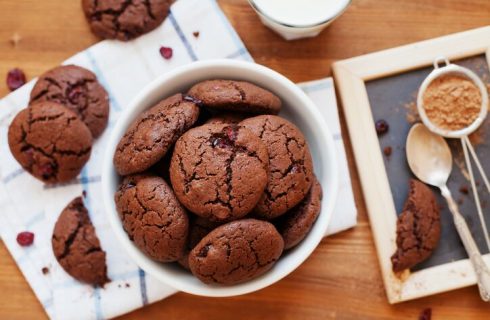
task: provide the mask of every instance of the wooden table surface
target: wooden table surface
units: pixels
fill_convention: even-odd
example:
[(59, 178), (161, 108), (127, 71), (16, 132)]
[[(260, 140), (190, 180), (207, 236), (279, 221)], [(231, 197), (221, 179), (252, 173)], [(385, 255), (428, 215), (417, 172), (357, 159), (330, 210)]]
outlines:
[[(490, 307), (480, 300), (476, 286), (392, 306), (387, 303), (365, 207), (350, 145), (346, 144), (356, 202), (359, 210), (358, 226), (351, 230), (324, 240), (308, 260), (288, 277), (273, 286), (252, 294), (224, 299), (203, 298), (180, 293), (160, 302), (122, 317), (124, 319), (145, 319), (156, 317), (171, 319), (322, 319), (328, 318), (351, 319), (417, 319), (421, 309), (432, 307), (433, 319), (489, 319)], [(355, 0), (347, 12), (317, 38), (287, 43), (263, 26), (245, 0), (218, 0), (221, 6), (256, 61), (278, 71), (294, 81), (310, 80), (331, 75), (331, 65), (333, 61), (408, 43), (490, 24), (490, 0)], [(90, 32), (81, 10), (79, 0), (0, 0), (0, 97), (8, 93), (4, 80), (6, 72), (13, 67), (21, 67), (32, 78), (98, 41)], [(0, 319), (33, 319), (46, 318), (45, 313), (2, 243), (0, 247)], [(10, 40), (16, 33), (21, 40), (14, 46)], [(342, 118), (345, 139), (345, 123)]]

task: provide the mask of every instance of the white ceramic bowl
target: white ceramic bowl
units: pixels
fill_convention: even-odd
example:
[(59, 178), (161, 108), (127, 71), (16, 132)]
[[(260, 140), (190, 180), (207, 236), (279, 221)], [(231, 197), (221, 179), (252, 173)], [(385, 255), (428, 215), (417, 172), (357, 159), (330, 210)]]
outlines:
[[(296, 269), (313, 251), (324, 236), (336, 201), (338, 186), (337, 157), (332, 135), (317, 108), (299, 87), (280, 74), (263, 66), (251, 63), (231, 60), (211, 60), (193, 63), (164, 74), (146, 87), (126, 108), (113, 129), (107, 148), (103, 165), (102, 184), (105, 209), (116, 237), (134, 261), (145, 271), (164, 283), (181, 291), (202, 296), (233, 296), (252, 292), (268, 286), (278, 281)], [(164, 264), (153, 261), (138, 249), (128, 237), (123, 228), (116, 210), (113, 197), (120, 179), (113, 165), (113, 156), (116, 146), (130, 124), (140, 113), (151, 107), (157, 102), (175, 93), (184, 92), (199, 81), (216, 78), (246, 80), (272, 91), (283, 100), (283, 110), (280, 115), (292, 121), (303, 131), (311, 150), (316, 174), (324, 190), (321, 213), (309, 234), (298, 246), (284, 254), (271, 270), (259, 277), (244, 283), (231, 286), (206, 285), (176, 264)]]

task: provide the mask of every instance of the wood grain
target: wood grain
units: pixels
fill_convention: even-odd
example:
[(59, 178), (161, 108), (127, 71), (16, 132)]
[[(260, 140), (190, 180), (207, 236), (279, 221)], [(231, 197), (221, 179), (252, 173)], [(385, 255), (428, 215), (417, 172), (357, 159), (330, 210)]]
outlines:
[[(385, 294), (350, 145), (347, 140), (347, 150), (360, 222), (356, 228), (324, 240), (311, 257), (294, 273), (278, 283), (257, 293), (226, 299), (201, 298), (181, 293), (125, 316), (121, 319), (141, 319), (154, 318), (177, 319), (321, 319), (329, 318), (352, 319), (415, 319), (423, 308), (432, 307), (434, 319), (487, 319), (490, 307), (479, 300), (476, 286), (393, 306), (388, 304)], [(277, 70), (294, 81), (304, 81), (331, 75), (331, 62), (370, 52), (490, 24), (490, 0), (355, 0), (347, 12), (317, 38), (290, 42), (285, 41), (268, 29), (262, 26), (246, 0), (218, 0), (221, 6), (257, 62)], [(17, 66), (25, 70), (30, 79), (72, 55), (98, 41), (90, 32), (80, 9), (80, 1), (52, 0), (0, 0), (0, 97), (8, 93), (3, 77), (9, 69)], [(45, 319), (46, 315), (6, 250), (2, 243), (0, 249), (0, 319)], [(14, 47), (9, 40), (17, 32), (22, 40)]]

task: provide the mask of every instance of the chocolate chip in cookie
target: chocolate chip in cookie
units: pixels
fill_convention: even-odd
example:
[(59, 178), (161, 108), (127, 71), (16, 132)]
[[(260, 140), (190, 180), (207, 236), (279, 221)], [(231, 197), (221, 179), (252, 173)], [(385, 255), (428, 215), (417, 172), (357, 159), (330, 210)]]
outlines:
[(77, 197), (69, 203), (67, 207), (61, 213), (55, 225), (52, 237), (52, 246), (54, 254), (57, 260), (66, 272), (76, 279), (96, 286), (101, 286), (110, 281), (107, 275), (106, 255), (101, 246), (89, 217), (88, 212), (84, 205), (81, 197)]
[(268, 161), (267, 149), (263, 142), (249, 130), (240, 126), (232, 126), (225, 124), (209, 124), (189, 130), (176, 143), (170, 166), (170, 176), (173, 188), (180, 202), (192, 212), (202, 217), (216, 221), (229, 221), (243, 217), (253, 209), (261, 197), (267, 183)]
[(290, 210), (285, 214), (279, 217), (274, 223), (284, 240), (284, 249), (287, 250), (292, 248), (301, 242), (309, 232), (319, 215), (321, 210), (322, 188), (316, 177), (313, 177), (313, 183), (307, 195), (297, 206)]
[(403, 211), (398, 218), (397, 223), (397, 235), (396, 239), (397, 249), (391, 258), (393, 271), (399, 272), (412, 267), (428, 258), (436, 247), (440, 237), (440, 217), (439, 208), (432, 190), (427, 186), (418, 180), (412, 179), (410, 183), (409, 195), (404, 207)]
[(74, 112), (59, 104), (48, 101), (44, 101), (32, 105), (18, 113), (10, 125), (8, 133), (8, 141), (10, 149), (14, 157), (22, 167), (35, 177), (46, 183), (55, 183), (66, 182), (76, 177), (90, 157), (92, 142), (92, 136), (88, 128), (78, 117)]
[(269, 91), (248, 82), (243, 81), (225, 80), (207, 80), (194, 85), (188, 92), (189, 95), (201, 101), (203, 105), (211, 109), (259, 114), (278, 114), (281, 109), (282, 102), (276, 95)]
[(257, 277), (269, 271), (282, 254), (284, 245), (282, 237), (271, 223), (253, 219), (244, 219), (225, 224), (213, 230), (196, 245), (189, 255), (189, 265), (192, 272), (195, 276), (205, 283), (213, 283), (229, 285), (240, 283)]
[(136, 246), (154, 260), (162, 262), (171, 262), (176, 261), (184, 255), (184, 251), (187, 241), (189, 223), (187, 214), (176, 198), (172, 190), (162, 178), (149, 175), (134, 175), (125, 177), (115, 195), (116, 207), (122, 221), (124, 229)]
[(269, 159), (269, 172), (267, 188), (254, 211), (259, 217), (266, 219), (273, 219), (283, 214), (301, 202), (308, 192), (311, 186), (313, 179), (313, 168), (311, 155), (306, 141), (302, 133), (294, 124), (280, 117), (271, 115), (263, 115), (244, 120), (238, 124), (249, 129), (264, 142), (268, 149)]
[(121, 175), (125, 175), (143, 172), (162, 159), (178, 138), (194, 124), (198, 118), (199, 114), (199, 107), (193, 102), (185, 100), (181, 94), (177, 94), (160, 102), (142, 114), (134, 121), (121, 139), (114, 155), (114, 162), (117, 172)]
[(82, 0), (82, 7), (91, 29), (94, 34), (105, 39), (116, 39), (126, 41), (135, 38), (152, 30), (159, 26), (167, 16), (169, 12), (170, 0)]

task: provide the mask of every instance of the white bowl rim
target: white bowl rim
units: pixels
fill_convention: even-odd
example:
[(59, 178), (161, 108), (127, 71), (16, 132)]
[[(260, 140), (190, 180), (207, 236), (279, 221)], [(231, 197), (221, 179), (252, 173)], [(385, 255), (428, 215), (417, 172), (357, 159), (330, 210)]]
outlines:
[[(335, 144), (331, 133), (319, 110), (305, 93), (295, 84), (279, 73), (264, 66), (250, 62), (227, 59), (211, 59), (196, 62), (176, 68), (160, 76), (149, 84), (134, 98), (120, 115), (110, 135), (104, 156), (102, 167), (102, 193), (105, 211), (116, 237), (133, 261), (146, 272), (166, 284), (180, 291), (192, 294), (211, 297), (223, 297), (234, 296), (253, 292), (266, 287), (280, 280), (292, 272), (308, 258), (324, 237), (336, 202), (339, 185), (338, 178), (338, 168)], [(330, 189), (324, 193), (322, 204), (322, 210), (314, 226), (308, 235), (297, 247), (303, 249), (298, 251), (296, 259), (283, 272), (274, 272), (274, 268), (261, 276), (243, 283), (231, 286), (211, 286), (203, 283), (197, 286), (189, 285), (164, 271), (152, 265), (153, 261), (149, 257), (141, 258), (141, 253), (133, 244), (123, 229), (114, 205), (110, 173), (114, 171), (113, 164), (113, 155), (120, 138), (135, 116), (131, 117), (132, 111), (142, 104), (147, 97), (160, 88), (174, 77), (201, 69), (215, 68), (216, 67), (238, 69), (245, 69), (273, 79), (278, 82), (303, 102), (303, 106), (312, 114), (312, 118), (321, 137), (326, 150), (330, 151), (334, 156), (328, 158), (328, 163), (321, 166), (329, 167), (328, 172), (333, 174), (329, 176), (330, 184)], [(149, 104), (146, 108), (152, 107)]]

